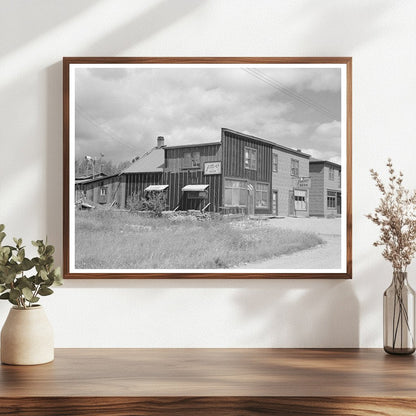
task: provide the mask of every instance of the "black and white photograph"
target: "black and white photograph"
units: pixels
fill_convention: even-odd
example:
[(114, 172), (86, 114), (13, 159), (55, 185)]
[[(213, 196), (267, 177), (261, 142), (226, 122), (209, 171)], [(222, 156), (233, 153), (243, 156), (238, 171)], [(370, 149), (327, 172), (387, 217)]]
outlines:
[(64, 203), (68, 230), (67, 241), (68, 257), (67, 278), (76, 273), (151, 276), (175, 273), (216, 276), (289, 277), (305, 274), (344, 278), (348, 273), (348, 197), (349, 163), (347, 57), (344, 62), (310, 63), (266, 62), (181, 62), (179, 57), (170, 63), (150, 62), (98, 62), (79, 62), (66, 57), (68, 70), (67, 125), (67, 197)]

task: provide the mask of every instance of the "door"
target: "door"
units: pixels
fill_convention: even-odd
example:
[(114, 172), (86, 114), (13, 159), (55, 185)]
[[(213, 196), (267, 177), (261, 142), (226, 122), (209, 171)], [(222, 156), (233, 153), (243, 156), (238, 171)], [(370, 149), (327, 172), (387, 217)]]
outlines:
[(254, 211), (255, 197), (255, 190), (254, 186), (250, 183), (247, 185), (248, 195), (247, 207), (248, 209), (248, 215), (254, 215), (255, 209)]
[(341, 193), (337, 193), (337, 214), (340, 215), (341, 215)]
[(276, 215), (277, 217), (278, 213), (278, 192), (277, 190), (273, 190), (272, 197), (272, 214)]

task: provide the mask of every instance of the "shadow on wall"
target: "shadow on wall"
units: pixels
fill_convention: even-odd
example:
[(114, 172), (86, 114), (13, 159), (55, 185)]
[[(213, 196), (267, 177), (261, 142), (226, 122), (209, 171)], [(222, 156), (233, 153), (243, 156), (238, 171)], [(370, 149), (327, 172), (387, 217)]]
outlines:
[[(48, 32), (74, 18), (88, 9), (100, 2), (99, 0), (72, 0), (69, 2), (36, 0), (32, 0), (28, 2), (14, 1), (9, 1), (2, 5), (2, 12), (0, 15), (0, 26), (4, 34), (13, 34), (13, 36), (8, 36), (7, 41), (0, 43), (0, 56), (3, 56), (31, 42)], [(23, 30), (16, 30), (16, 26), (25, 29)]]
[(235, 296), (236, 307), (241, 315), (241, 320), (251, 329), (250, 334), (245, 334), (246, 339), (241, 339), (240, 343), (244, 345), (256, 344), (277, 347), (319, 348), (330, 347), (359, 347), (359, 303), (353, 290), (351, 281), (329, 280), (281, 280), (272, 282), (260, 282), (261, 287), (241, 292)]
[[(47, 143), (48, 155), (46, 168), (47, 172), (48, 183), (46, 187), (48, 212), (46, 214), (47, 233), (51, 241), (55, 242), (57, 263), (62, 257), (62, 245), (57, 242), (63, 241), (61, 232), (62, 226), (62, 153), (63, 149), (62, 140), (63, 135), (62, 104), (62, 62), (51, 65), (47, 69), (47, 118), (45, 122), (47, 126)], [(178, 0), (174, 2), (167, 0), (156, 3), (156, 4), (139, 15), (131, 19), (130, 23), (126, 24), (102, 38), (97, 42), (79, 51), (78, 56), (119, 55), (122, 51), (143, 41), (147, 38), (154, 35), (159, 31), (166, 28), (204, 4), (193, 0)], [(73, 6), (73, 14), (82, 11), (81, 2), (76, 2)]]
[[(191, 0), (164, 0), (157, 3), (140, 15), (135, 17), (128, 23), (111, 32), (92, 45), (90, 45), (83, 51), (84, 55), (97, 56), (101, 55), (108, 56), (120, 55), (125, 50), (136, 45), (172, 25), (205, 4), (202, 2)], [(186, 42), (186, 34), (184, 39), (178, 39), (178, 43)]]

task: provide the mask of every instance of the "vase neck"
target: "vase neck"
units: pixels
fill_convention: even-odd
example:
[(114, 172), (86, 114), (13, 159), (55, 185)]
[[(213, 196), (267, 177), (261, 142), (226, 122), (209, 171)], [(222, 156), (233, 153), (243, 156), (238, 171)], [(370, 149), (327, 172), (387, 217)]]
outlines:
[(395, 271), (393, 273), (393, 280), (400, 281), (398, 282), (403, 283), (407, 281), (407, 272)]

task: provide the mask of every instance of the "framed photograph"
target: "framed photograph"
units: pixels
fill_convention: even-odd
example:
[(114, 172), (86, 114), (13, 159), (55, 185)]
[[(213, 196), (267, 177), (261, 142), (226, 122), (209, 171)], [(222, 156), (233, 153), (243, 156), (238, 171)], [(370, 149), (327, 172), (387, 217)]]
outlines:
[(301, 58), (137, 58), (78, 57), (63, 59), (64, 203), (64, 278), (352, 278), (351, 118), (352, 112), (351, 57)]

